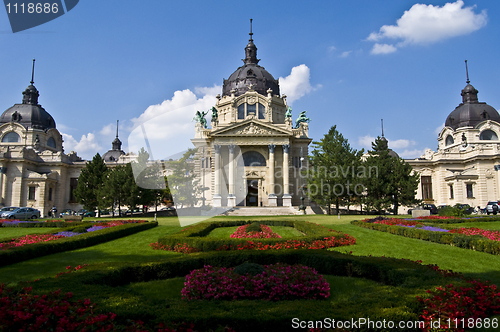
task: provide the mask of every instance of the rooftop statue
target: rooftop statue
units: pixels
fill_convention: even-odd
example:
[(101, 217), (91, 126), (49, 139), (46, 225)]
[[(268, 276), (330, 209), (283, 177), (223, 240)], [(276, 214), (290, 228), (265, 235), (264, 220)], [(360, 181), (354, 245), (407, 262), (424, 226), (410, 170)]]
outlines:
[(285, 115), (285, 119), (289, 119), (290, 118), (291, 120), (292, 114), (292, 108), (290, 107), (288, 107), (286, 112)]
[(212, 106), (210, 110), (212, 113), (211, 118), (212, 116), (211, 121), (213, 122), (218, 120), (218, 112), (216, 108)]
[(306, 116), (306, 112), (305, 110), (301, 112), (300, 112), (299, 116), (296, 121), (295, 126), (295, 128), (299, 128), (300, 124), (300, 123), (305, 122), (307, 123), (311, 121), (311, 119)]
[(193, 117), (192, 121), (196, 121), (194, 122), (199, 123), (204, 127), (202, 128), (207, 128), (207, 121), (204, 117), (208, 114), (208, 110), (207, 112), (204, 112), (196, 111), (195, 117)]

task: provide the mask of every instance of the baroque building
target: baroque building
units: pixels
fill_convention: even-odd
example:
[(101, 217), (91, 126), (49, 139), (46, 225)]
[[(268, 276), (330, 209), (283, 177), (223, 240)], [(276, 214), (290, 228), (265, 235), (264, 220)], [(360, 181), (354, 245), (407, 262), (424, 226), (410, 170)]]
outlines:
[(62, 136), (57, 129), (53, 118), (38, 102), (39, 92), (33, 84), (34, 71), (30, 84), (23, 92), (22, 102), (7, 109), (0, 117), (0, 206), (32, 207), (40, 210), (42, 216), (47, 216), (50, 209), (55, 206), (59, 212), (68, 209), (78, 210), (82, 207), (77, 203), (73, 193), (81, 170), (85, 164), (73, 151), (69, 154), (64, 153)]
[(500, 180), (499, 176), (500, 162), (500, 115), (492, 106), (478, 100), (478, 91), (470, 83), (467, 72), (466, 87), (461, 91), (462, 101), (446, 118), (445, 126), (438, 135), (438, 151), (427, 150), (423, 156), (414, 160), (406, 160), (421, 177), (420, 185), (417, 194), (417, 198), (429, 203), (440, 205), (468, 204), (473, 207), (479, 206), (484, 207), (488, 201), (498, 200), (500, 196)]
[(250, 38), (245, 48), (244, 64), (223, 81), (222, 95), (216, 95), (217, 101), (211, 111), (211, 128), (208, 128), (204, 116), (209, 112), (197, 112), (195, 132), (195, 137), (192, 142), (196, 148), (195, 171), (202, 184), (207, 190), (203, 191), (203, 200), (214, 207), (255, 206), (291, 206), (300, 204), (300, 188), (306, 183), (301, 174), (301, 169), (306, 166), (309, 145), (312, 140), (308, 135), (308, 119), (302, 111), (294, 126), (291, 116), (292, 110), (288, 107), (285, 94), (280, 95), (279, 82), (263, 67), (258, 64), (257, 51), (250, 32)]

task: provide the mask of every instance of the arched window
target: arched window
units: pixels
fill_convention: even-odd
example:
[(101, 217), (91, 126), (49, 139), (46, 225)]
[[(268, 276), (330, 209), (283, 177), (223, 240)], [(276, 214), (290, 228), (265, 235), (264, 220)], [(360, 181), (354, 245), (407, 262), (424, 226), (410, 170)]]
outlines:
[(244, 119), (245, 117), (245, 105), (244, 103), (238, 106), (238, 119)]
[(498, 140), (497, 134), (493, 131), (491, 130), (485, 130), (481, 132), (480, 136), (480, 140)]
[(244, 161), (244, 166), (266, 166), (266, 160), (264, 156), (258, 152), (254, 151), (248, 151), (242, 154), (242, 156)]
[(47, 142), (47, 146), (52, 148), (56, 148), (56, 143), (53, 137), (50, 137)]
[(21, 140), (20, 136), (15, 132), (9, 132), (2, 138), (2, 142), (10, 142), (8, 143), (16, 142), (20, 142)]
[(265, 119), (265, 107), (263, 104), (259, 103), (253, 104), (252, 105), (245, 103), (243, 103), (238, 106), (237, 111), (237, 118), (240, 119), (245, 119), (246, 117), (247, 116), (251, 114), (255, 116), (259, 119)]
[(265, 119), (265, 106), (260, 103), (258, 103), (258, 119)]
[(452, 135), (448, 135), (446, 138), (445, 145), (446, 143), (446, 146), (452, 145), (454, 143), (454, 139), (453, 139)]

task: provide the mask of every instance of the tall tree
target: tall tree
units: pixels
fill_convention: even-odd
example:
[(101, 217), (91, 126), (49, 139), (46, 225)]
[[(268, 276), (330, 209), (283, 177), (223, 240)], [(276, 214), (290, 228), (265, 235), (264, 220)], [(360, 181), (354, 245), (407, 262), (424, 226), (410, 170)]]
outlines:
[(309, 159), (309, 168), (306, 170), (308, 182), (307, 190), (310, 199), (328, 207), (328, 212), (330, 215), (332, 204), (335, 204), (336, 210), (339, 211), (340, 205), (349, 202), (356, 193), (355, 189), (357, 177), (357, 173), (363, 151), (357, 151), (350, 147), (347, 139), (333, 126), (329, 131), (319, 142), (313, 141), (313, 150)]
[(168, 177), (168, 184), (170, 187), (170, 191), (176, 204), (180, 204), (180, 207), (187, 206), (194, 206), (200, 199), (201, 191), (200, 180), (194, 173), (194, 161), (195, 149), (190, 149), (178, 160), (171, 162), (173, 172)]
[(365, 179), (364, 183), (366, 191), (365, 202), (368, 208), (375, 209), (380, 215), (384, 209), (389, 209), (392, 205), (392, 210), (394, 214), (398, 214), (398, 208), (402, 205), (410, 205), (418, 203), (415, 197), (419, 181), (419, 175), (412, 172), (412, 167), (401, 158), (391, 152), (388, 146), (387, 140), (383, 137), (378, 137), (372, 145), (372, 151), (369, 151), (369, 155), (364, 164), (366, 169), (370, 170), (369, 175)]
[(130, 210), (134, 209), (139, 203), (139, 188), (135, 182), (131, 164), (129, 163), (125, 165), (118, 165), (109, 172), (107, 177), (104, 182), (100, 194), (106, 198), (108, 202), (112, 202), (113, 207), (118, 207), (120, 217), (121, 215), (121, 208), (123, 205), (128, 206)]
[(98, 208), (98, 215), (100, 218), (100, 208), (102, 204), (99, 192), (108, 173), (108, 169), (98, 152), (93, 158), (92, 161), (86, 163), (79, 176), (76, 190), (74, 192), (75, 197), (79, 203), (83, 205), (84, 208), (90, 211), (94, 211)]

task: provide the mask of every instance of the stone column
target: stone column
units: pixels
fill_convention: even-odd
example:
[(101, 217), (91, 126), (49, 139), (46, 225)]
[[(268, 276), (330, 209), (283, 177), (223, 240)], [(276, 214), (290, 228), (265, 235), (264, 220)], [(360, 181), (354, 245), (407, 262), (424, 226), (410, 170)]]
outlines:
[(221, 145), (214, 144), (214, 148), (215, 152), (214, 165), (214, 187), (213, 206), (216, 207), (221, 207), (222, 201), (221, 203), (220, 186), (220, 171), (221, 173), (220, 166), (220, 155)]
[(229, 177), (228, 181), (229, 185), (228, 200), (228, 204), (227, 202), (228, 207), (232, 207), (236, 206), (236, 197), (234, 193), (234, 151), (236, 146), (234, 145), (228, 145), (229, 153), (229, 173), (228, 177)]
[(292, 206), (292, 202), (291, 201), (292, 197), (289, 193), (289, 151), (290, 145), (286, 144), (282, 146), (283, 148), (283, 206)]
[(6, 194), (4, 192), (4, 183), (5, 181), (5, 186), (7, 185), (6, 180), (6, 168), (2, 166), (0, 166), (0, 193), (1, 195), (0, 199), (0, 203), (5, 203)]
[(277, 198), (275, 194), (275, 187), (274, 189), (275, 184), (274, 180), (275, 176), (275, 164), (274, 155), (275, 147), (277, 147), (273, 144), (269, 144), (271, 145), (268, 145), (269, 151), (269, 173), (268, 186), (269, 194), (268, 198), (269, 202), (269, 206), (277, 206)]

